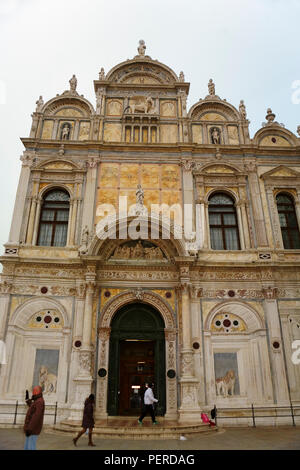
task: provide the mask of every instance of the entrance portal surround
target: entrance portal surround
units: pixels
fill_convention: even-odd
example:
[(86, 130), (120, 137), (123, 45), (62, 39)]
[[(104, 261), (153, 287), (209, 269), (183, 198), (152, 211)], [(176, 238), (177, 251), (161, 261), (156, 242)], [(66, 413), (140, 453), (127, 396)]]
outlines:
[[(166, 410), (165, 419), (177, 420), (177, 381), (176, 358), (176, 336), (177, 332), (174, 313), (169, 305), (159, 295), (147, 290), (137, 289), (120, 293), (107, 302), (103, 309), (99, 320), (98, 333), (99, 340), (98, 355), (98, 370), (103, 372), (97, 375), (96, 419), (106, 419), (108, 415), (107, 410), (108, 372), (109, 360), (109, 351), (110, 327), (113, 317), (120, 308), (127, 304), (139, 302), (150, 305), (156, 309), (161, 315), (165, 325), (164, 333), (165, 335), (166, 371)], [(167, 373), (170, 369), (175, 372), (169, 377)]]

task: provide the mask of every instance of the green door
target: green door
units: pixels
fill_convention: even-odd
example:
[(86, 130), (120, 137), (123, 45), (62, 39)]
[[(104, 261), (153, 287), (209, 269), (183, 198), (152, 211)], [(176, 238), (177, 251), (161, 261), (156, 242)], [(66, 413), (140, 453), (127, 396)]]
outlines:
[(112, 416), (125, 415), (139, 415), (143, 396), (144, 383), (148, 381), (154, 381), (154, 395), (159, 400), (156, 410), (156, 415), (164, 415), (166, 410), (166, 390), (165, 351), (164, 322), (158, 311), (152, 307), (142, 303), (134, 303), (122, 307), (115, 315), (111, 323), (111, 329), (109, 353), (108, 388), (108, 414)]

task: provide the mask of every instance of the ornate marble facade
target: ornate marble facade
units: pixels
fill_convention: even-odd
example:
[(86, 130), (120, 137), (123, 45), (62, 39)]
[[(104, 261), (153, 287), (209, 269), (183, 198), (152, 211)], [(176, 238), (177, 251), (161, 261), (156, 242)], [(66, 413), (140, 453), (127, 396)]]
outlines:
[[(31, 388), (36, 373), (38, 350), (59, 351), (59, 359), (51, 378), (55, 386), (47, 395), (48, 403), (58, 402), (61, 418), (80, 419), (84, 398), (93, 390), (97, 394), (97, 418), (107, 417), (109, 350), (112, 319), (121, 307), (132, 303), (143, 303), (156, 309), (164, 321), (166, 369), (165, 374), (166, 406), (165, 418), (199, 422), (201, 409), (209, 409), (214, 406), (242, 408), (253, 404), (262, 406), (300, 402), (300, 366), (292, 363), (292, 342), (300, 338), (300, 249), (285, 247), (281, 221), (276, 200), (278, 194), (289, 195), (294, 204), (297, 221), (300, 227), (300, 138), (275, 120), (275, 114), (268, 108), (265, 124), (251, 139), (245, 104), (242, 99), (238, 109), (217, 95), (214, 81), (209, 79), (207, 96), (187, 109), (189, 85), (181, 71), (179, 76), (167, 66), (145, 55), (146, 44), (140, 40), (137, 56), (116, 66), (106, 74), (102, 67), (95, 84), (95, 106), (77, 92), (77, 79), (73, 74), (69, 89), (46, 102), (40, 96), (33, 113), (30, 137), (21, 139), (25, 147), (10, 234), (1, 260), (3, 268), (0, 286), (0, 339), (6, 342), (7, 364), (1, 366), (0, 395), (0, 412), (15, 399), (23, 400), (25, 390)], [(69, 195), (69, 211), (65, 246), (43, 246), (38, 242), (45, 194), (59, 187)], [(239, 249), (212, 249), (209, 211), (210, 197), (217, 193), (227, 194), (234, 202), (239, 242)], [(167, 207), (179, 207), (182, 213), (188, 205), (193, 208), (187, 219), (199, 243), (195, 247), (187, 237), (178, 238), (176, 222), (172, 218), (168, 228), (170, 236), (162, 236), (167, 230), (163, 222)], [(158, 206), (155, 227), (160, 236), (151, 239), (150, 229), (139, 241), (130, 240), (127, 229), (136, 216), (147, 225), (146, 213), (153, 203)], [(121, 206), (124, 196), (135, 211), (123, 218)], [(229, 371), (233, 386), (226, 388), (225, 379)], [(112, 225), (111, 206), (116, 209)]]

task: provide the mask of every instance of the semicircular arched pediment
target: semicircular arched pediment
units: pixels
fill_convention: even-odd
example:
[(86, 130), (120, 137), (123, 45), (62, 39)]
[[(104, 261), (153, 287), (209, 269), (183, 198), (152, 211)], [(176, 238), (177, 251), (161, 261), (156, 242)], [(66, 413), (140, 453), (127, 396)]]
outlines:
[(44, 114), (49, 115), (56, 115), (65, 117), (69, 117), (90, 116), (94, 111), (93, 107), (89, 101), (84, 98), (73, 96), (63, 96), (59, 96), (54, 98), (45, 104), (43, 110)]
[(118, 83), (140, 83), (127, 81), (134, 77), (144, 77), (150, 80), (155, 80), (155, 83), (161, 83), (169, 84), (177, 82), (177, 76), (170, 68), (165, 65), (158, 62), (147, 59), (139, 60), (133, 59), (133, 60), (124, 62), (116, 66), (107, 74), (106, 79), (111, 82)]
[(203, 100), (193, 105), (189, 112), (189, 116), (190, 116), (192, 120), (213, 122), (238, 121), (240, 118), (239, 114), (235, 107), (228, 103), (221, 100), (219, 101), (215, 101)]

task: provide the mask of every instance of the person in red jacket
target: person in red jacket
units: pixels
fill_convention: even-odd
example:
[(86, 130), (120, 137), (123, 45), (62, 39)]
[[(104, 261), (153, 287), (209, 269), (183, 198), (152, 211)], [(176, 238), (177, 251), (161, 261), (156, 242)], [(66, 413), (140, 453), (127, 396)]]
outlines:
[(45, 409), (45, 404), (42, 393), (42, 389), (39, 385), (33, 388), (33, 392), (32, 399), (25, 401), (29, 407), (25, 418), (24, 431), (26, 438), (24, 450), (36, 450), (36, 443), (38, 435), (40, 434), (43, 426), (44, 413)]
[(94, 419), (93, 414), (94, 410), (95, 398), (94, 394), (90, 394), (88, 398), (85, 400), (82, 424), (82, 429), (78, 434), (73, 440), (74, 445), (76, 446), (78, 439), (88, 430), (86, 429), (90, 430), (88, 435), (89, 439), (88, 445), (91, 446), (95, 446), (95, 445), (92, 441), (92, 433), (94, 426)]

